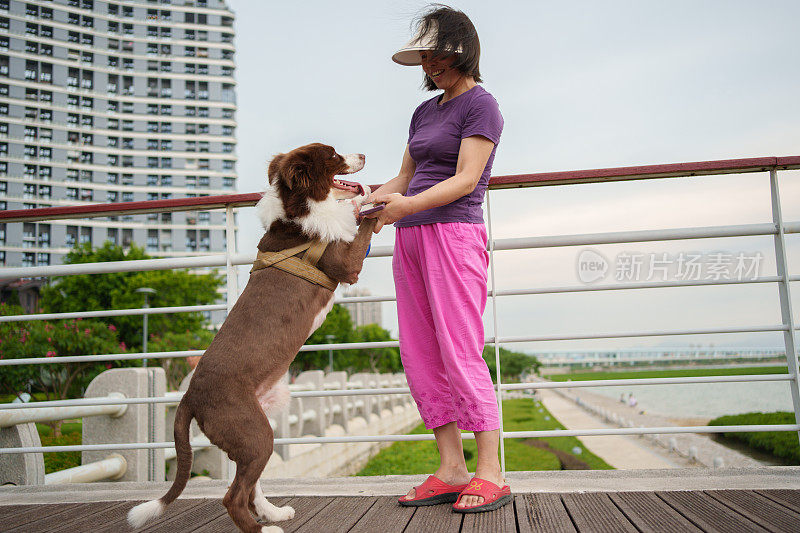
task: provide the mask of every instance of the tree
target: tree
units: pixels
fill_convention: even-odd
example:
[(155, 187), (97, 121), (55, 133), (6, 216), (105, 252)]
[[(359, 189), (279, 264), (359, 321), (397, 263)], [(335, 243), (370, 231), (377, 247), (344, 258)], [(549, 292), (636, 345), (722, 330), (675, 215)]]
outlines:
[[(195, 274), (181, 270), (163, 270), (161, 271), (124, 272), (56, 277), (51, 284), (41, 290), (41, 307), (47, 312), (74, 312), (95, 310), (139, 308), (143, 306), (143, 296), (135, 292), (136, 288), (149, 287), (158, 291), (151, 298), (151, 306), (179, 306), (212, 304), (220, 298), (218, 291), (223, 283), (223, 277), (215, 273)], [(73, 249), (64, 257), (64, 263), (70, 264), (148, 259), (142, 248), (133, 245), (127, 253), (122, 247), (106, 242), (103, 247), (93, 250), (88, 242)], [(156, 315), (149, 315), (149, 331), (163, 335), (170, 332), (201, 331), (207, 322), (201, 312)], [(139, 350), (142, 346), (142, 317), (138, 315), (111, 317), (106, 320), (117, 328), (120, 339), (132, 349)]]
[[(126, 348), (118, 339), (116, 327), (96, 320), (91, 321), (79, 319), (52, 322), (44, 321), (0, 322), (0, 359), (14, 359), (34, 357), (54, 357), (115, 353), (124, 352)], [(114, 366), (112, 362), (93, 362), (88, 363), (38, 364), (4, 366), (0, 372), (0, 389), (6, 394), (18, 395), (24, 392), (42, 392), (47, 400), (63, 399), (82, 396), (90, 381), (101, 372)], [(0, 315), (5, 316), (23, 314), (22, 307), (0, 304)], [(60, 422), (50, 423), (56, 436), (60, 435)]]
[[(194, 331), (187, 330), (181, 333), (173, 332), (167, 332), (162, 335), (158, 334), (151, 334), (147, 345), (149, 350), (154, 352), (171, 351), (204, 350), (209, 346), (214, 337), (215, 333), (204, 328)], [(184, 357), (164, 359), (159, 359), (159, 363), (165, 371), (168, 390), (177, 390), (183, 380), (196, 365), (200, 356), (193, 356), (189, 358)]]
[[(501, 376), (503, 382), (513, 382), (518, 381), (524, 372), (530, 372), (537, 373), (541, 364), (535, 356), (513, 351), (501, 347), (499, 348), (500, 356)], [(496, 384), (496, 361), (494, 345), (485, 345), (483, 352), (483, 357), (486, 362), (493, 380)]]
[[(364, 371), (375, 372), (395, 372), (402, 371), (399, 348), (364, 348), (356, 350), (348, 350), (341, 352), (341, 367), (337, 364), (337, 370), (347, 370), (351, 373)], [(358, 327), (353, 331), (354, 342), (380, 342), (393, 340), (389, 332), (376, 324), (370, 324)]]
[[(353, 342), (353, 326), (349, 312), (342, 306), (335, 303), (323, 323), (307, 340), (304, 344), (323, 344)], [(289, 369), (294, 376), (306, 370), (323, 369), (328, 366), (328, 349), (319, 351), (299, 352)], [(334, 366), (339, 369), (337, 362), (338, 351), (334, 356)], [(332, 335), (332, 341), (328, 340), (327, 335)]]

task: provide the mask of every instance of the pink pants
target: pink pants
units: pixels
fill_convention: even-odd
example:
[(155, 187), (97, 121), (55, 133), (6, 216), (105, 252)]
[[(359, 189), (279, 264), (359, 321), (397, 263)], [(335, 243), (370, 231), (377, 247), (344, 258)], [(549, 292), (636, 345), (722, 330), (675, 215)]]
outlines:
[(484, 344), (484, 330), (482, 316), (487, 300), (487, 271), (488, 267), (487, 236), (484, 224), (462, 223), (437, 223), (397, 229), (393, 260), (393, 270), (396, 290), (401, 358), (412, 394), (426, 427), (430, 429), (455, 421), (459, 429), (470, 431), (486, 431), (499, 429), (499, 412), (489, 370), (481, 355)]

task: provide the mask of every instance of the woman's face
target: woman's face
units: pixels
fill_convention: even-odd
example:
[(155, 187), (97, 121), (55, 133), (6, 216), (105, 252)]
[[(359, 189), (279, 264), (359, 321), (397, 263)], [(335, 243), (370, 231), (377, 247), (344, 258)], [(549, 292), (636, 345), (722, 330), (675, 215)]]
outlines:
[(446, 56), (434, 56), (432, 51), (423, 50), (420, 53), (422, 60), (422, 66), (423, 70), (434, 82), (439, 89), (447, 89), (452, 87), (464, 76), (461, 72), (451, 67), (455, 60), (455, 55), (451, 54)]

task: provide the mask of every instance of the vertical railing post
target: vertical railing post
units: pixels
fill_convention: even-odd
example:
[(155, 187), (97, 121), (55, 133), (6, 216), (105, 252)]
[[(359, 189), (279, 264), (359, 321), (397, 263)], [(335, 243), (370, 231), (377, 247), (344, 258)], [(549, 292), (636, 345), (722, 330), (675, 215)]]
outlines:
[[(774, 236), (777, 275), (780, 279), (778, 286), (784, 336), (786, 359), (789, 373), (794, 377), (789, 381), (796, 422), (800, 425), (800, 380), (798, 376), (798, 364), (795, 337), (795, 327), (793, 315), (789, 276), (789, 270), (785, 242), (785, 233), (782, 215), (777, 175), (777, 169), (770, 169), (770, 183), (773, 221), (777, 230)], [(800, 438), (800, 431), (797, 436)]]
[(226, 207), (226, 254), (227, 298), (227, 311), (229, 314), (238, 297), (239, 293), (238, 288), (238, 275), (237, 268), (232, 262), (233, 254), (236, 254), (236, 245), (235, 222), (234, 209), (231, 204)]
[[(228, 204), (226, 208), (226, 270), (227, 292), (226, 297), (227, 309), (227, 313), (230, 313), (239, 296), (238, 285), (238, 274), (236, 266), (233, 263), (233, 256), (236, 252), (235, 218), (233, 205)], [(235, 464), (228, 458), (227, 479), (232, 480), (235, 475)]]
[(491, 282), (491, 293), (493, 317), (493, 339), (496, 363), (497, 393), (497, 400), (499, 408), (500, 424), (500, 443), (501, 469), (503, 477), (505, 476), (505, 461), (504, 438), (503, 411), (501, 381), (501, 370), (498, 339), (499, 337), (496, 295), (496, 282), (494, 258), (494, 242), (490, 199), (491, 195), (487, 188), (487, 203), (488, 233), (490, 262)]

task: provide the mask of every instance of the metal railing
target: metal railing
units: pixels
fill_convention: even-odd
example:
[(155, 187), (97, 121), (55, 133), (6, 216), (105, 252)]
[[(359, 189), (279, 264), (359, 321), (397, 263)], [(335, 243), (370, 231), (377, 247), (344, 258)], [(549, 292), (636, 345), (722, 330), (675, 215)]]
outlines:
[[(698, 426), (530, 431), (503, 432), (501, 416), (501, 462), (505, 472), (504, 439), (530, 437), (784, 431), (800, 432), (800, 395), (795, 324), (792, 312), (790, 281), (800, 281), (800, 276), (789, 274), (786, 251), (785, 234), (800, 233), (800, 221), (788, 223), (783, 221), (777, 176), (778, 171), (800, 168), (800, 156), (740, 159), (492, 177), (487, 200), (491, 283), (489, 291), (494, 319), (494, 333), (485, 340), (494, 346), (498, 383), (495, 388), (501, 409), (503, 391), (585, 387), (706, 383), (784, 381), (789, 384), (796, 423), (779, 425)], [(769, 172), (772, 222), (768, 223), (501, 239), (494, 239), (492, 219), (492, 190), (541, 186), (751, 172)], [(783, 332), (788, 374), (690, 377), (505, 384), (500, 379), (499, 344), (561, 340), (600, 339), (774, 331)], [(500, 336), (498, 320), (498, 299), (502, 296), (645, 289), (649, 288), (774, 283), (778, 285), (781, 323), (717, 328), (665, 329), (550, 335)], [(745, 280), (710, 280), (634, 283), (622, 285), (589, 285), (505, 290), (496, 289), (494, 258), (496, 251), (567, 246), (769, 235), (773, 236), (778, 275)], [(236, 266), (252, 263), (255, 253), (236, 253), (233, 210), (237, 207), (253, 206), (261, 198), (259, 193), (210, 197), (7, 211), (0, 214), (0, 222), (19, 222), (203, 209), (226, 209), (227, 247), (225, 254), (180, 258), (0, 269), (0, 277), (9, 278), (206, 267), (225, 267), (227, 275), (227, 304), (223, 306), (201, 306), (95, 311), (0, 317), (1, 321), (12, 321), (185, 312), (232, 307), (239, 293)], [(0, 405), (0, 416), (8, 410), (33, 408), (168, 403), (172, 398), (87, 399)], [(432, 440), (434, 435), (368, 435), (360, 436), (278, 438), (274, 444), (369, 442)], [(171, 448), (170, 441), (105, 445), (62, 446), (0, 449), (0, 454), (35, 452)], [(139, 359), (142, 353), (0, 360), (0, 366)], [(385, 388), (354, 390), (292, 391), (294, 397), (317, 396), (407, 394), (408, 388)], [(397, 347), (397, 341), (302, 346), (302, 351)], [(201, 349), (184, 351), (147, 353), (149, 359), (202, 355)], [(395, 301), (393, 296), (337, 298), (338, 303)], [(393, 255), (390, 246), (374, 246), (368, 257), (385, 257)], [(475, 438), (472, 434), (464, 433), (463, 438)]]

